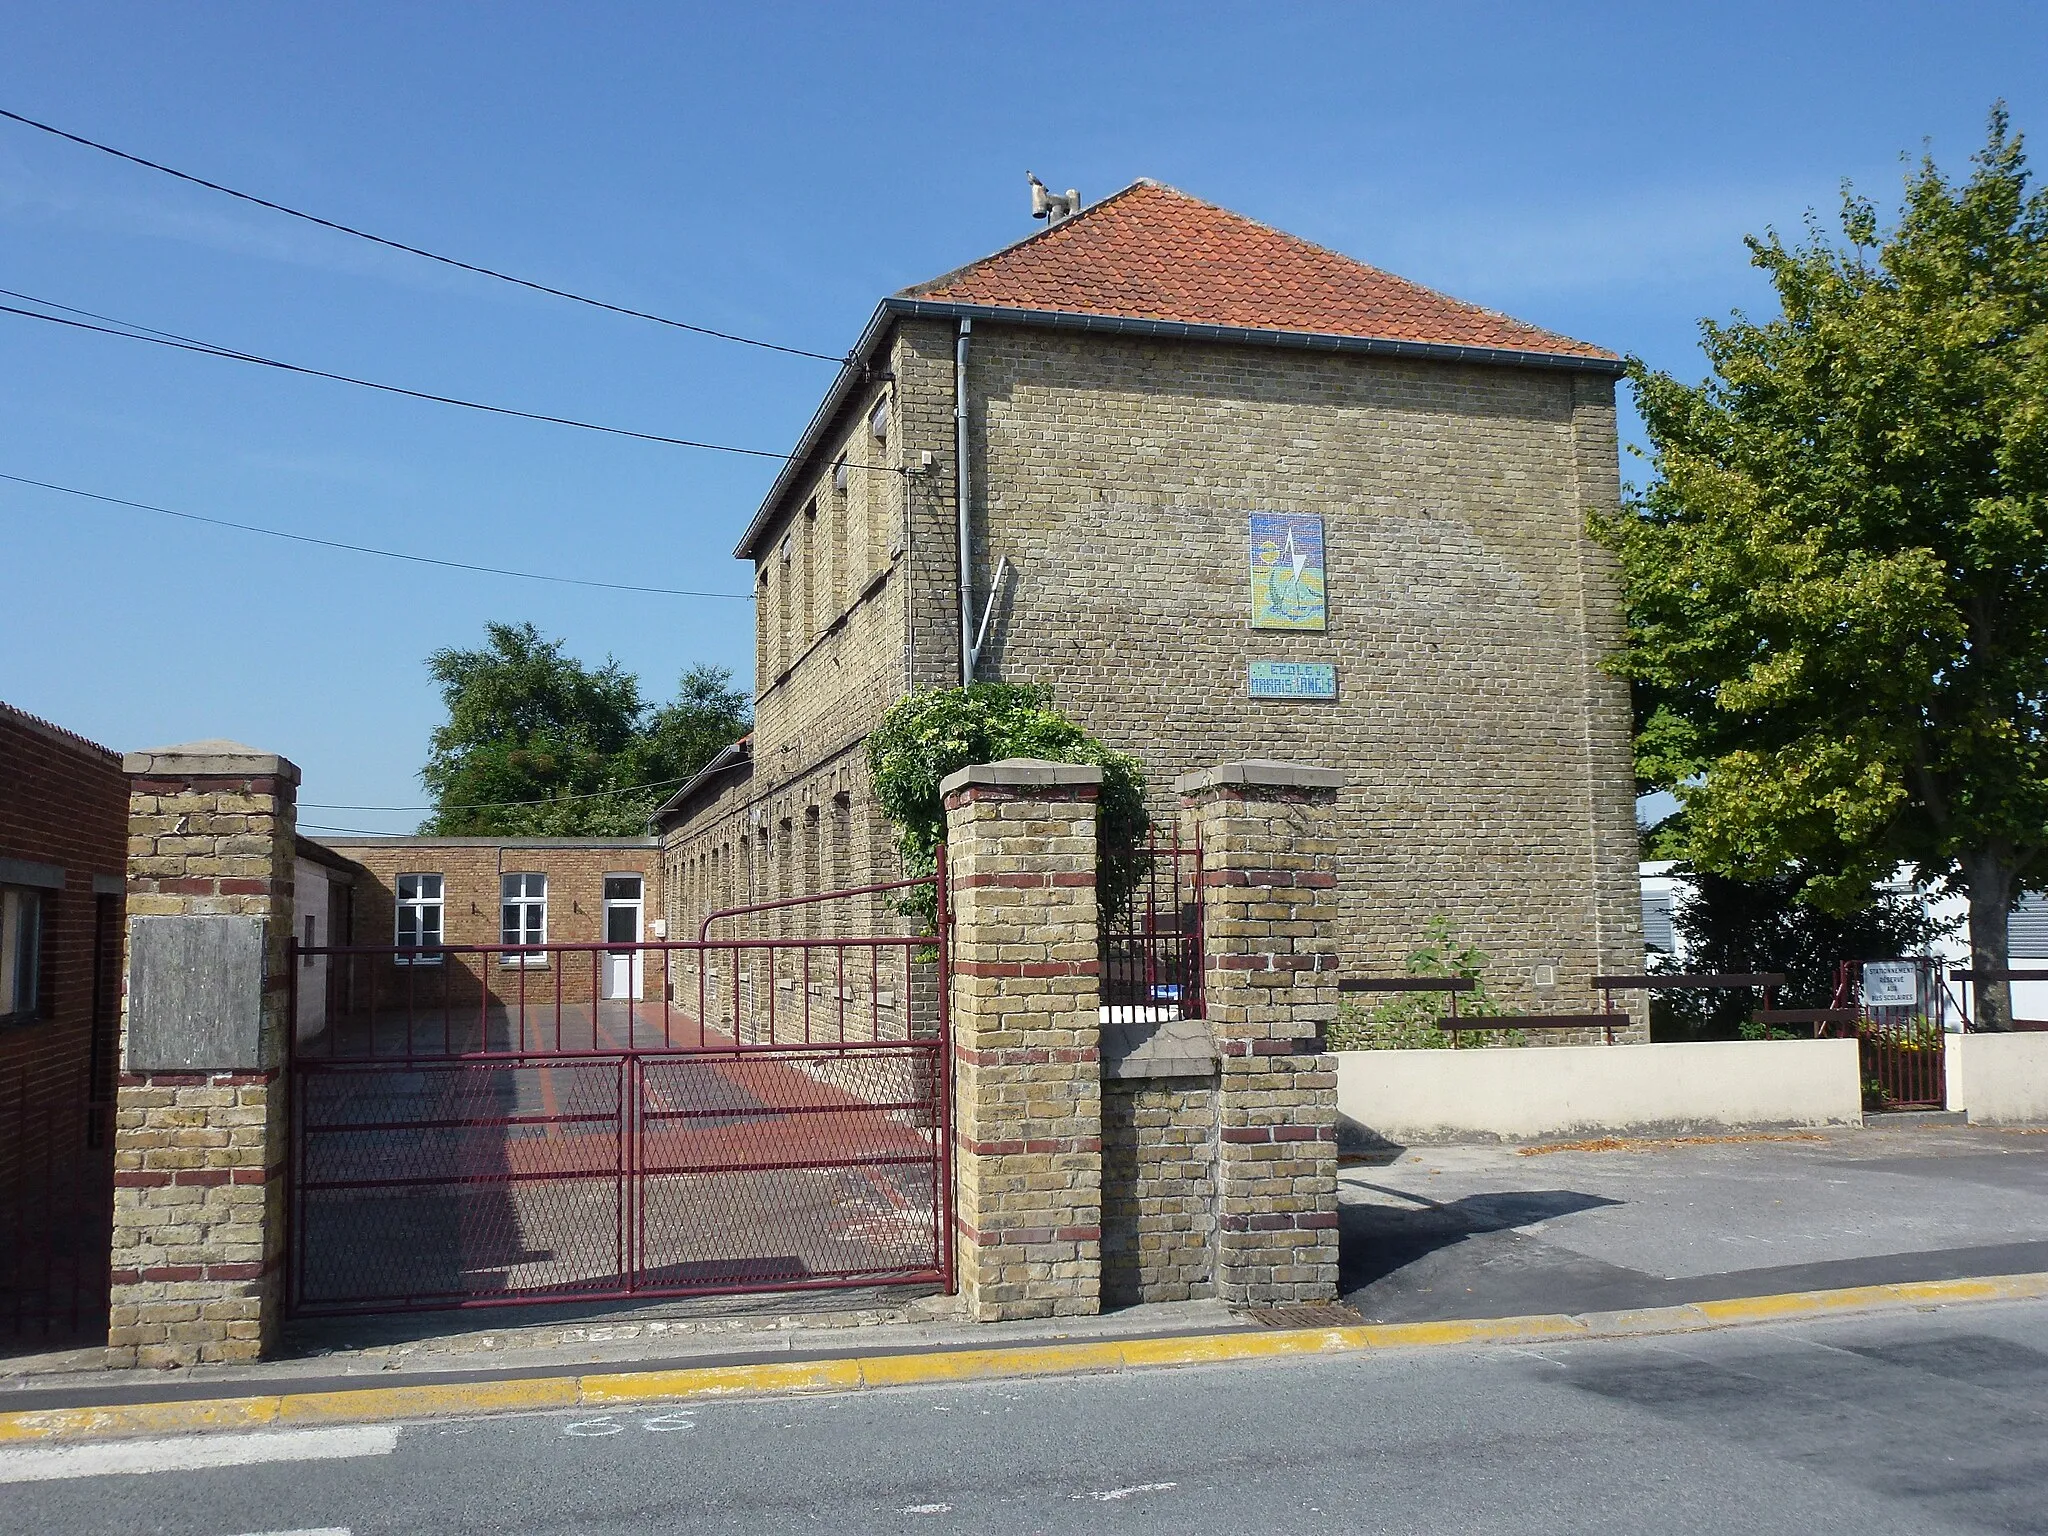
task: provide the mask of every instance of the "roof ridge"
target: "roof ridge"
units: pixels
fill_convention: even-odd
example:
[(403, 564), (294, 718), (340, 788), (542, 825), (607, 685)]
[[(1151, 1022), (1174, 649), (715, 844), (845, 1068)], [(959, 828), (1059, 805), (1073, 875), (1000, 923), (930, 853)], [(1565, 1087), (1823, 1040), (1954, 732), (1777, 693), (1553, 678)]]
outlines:
[[(1315, 335), (1365, 337), (1619, 361), (1613, 352), (1436, 288), (1159, 180), (1142, 176), (1076, 214), (973, 261), (898, 291), (893, 298), (1082, 315), (1113, 315)], [(1101, 218), (1138, 192), (1156, 193), (1159, 203), (1108, 221)]]
[(122, 755), (76, 732), (0, 700), (0, 713), (22, 723), (58, 737), (67, 743), (81, 745), (118, 762)]
[(1156, 188), (1176, 192), (1180, 190), (1151, 178), (1140, 177), (1093, 203), (1085, 205), (1074, 214), (1056, 223), (1051, 222), (1010, 243), (929, 279), (898, 290), (894, 297), (917, 297), (923, 292), (943, 285), (972, 269), (994, 261), (1044, 239), (1056, 232), (1065, 230), (1139, 188)]
[(1140, 177), (1132, 186), (1144, 185), (1169, 192), (1235, 220), (1251, 225), (1277, 237), (1369, 271), (1378, 276), (1417, 290), (1443, 302), (1567, 341), (1574, 339), (1521, 319), (1502, 311), (1470, 301), (1324, 244), (1167, 183)]

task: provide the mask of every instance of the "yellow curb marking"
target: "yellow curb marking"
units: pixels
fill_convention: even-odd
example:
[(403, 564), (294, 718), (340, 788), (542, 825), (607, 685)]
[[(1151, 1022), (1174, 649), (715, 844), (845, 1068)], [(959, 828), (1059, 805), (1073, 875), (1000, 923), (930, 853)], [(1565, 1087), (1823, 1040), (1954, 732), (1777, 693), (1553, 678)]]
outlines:
[(1877, 1308), (2048, 1297), (2048, 1272), (2007, 1276), (1841, 1288), (1617, 1312), (1196, 1335), (1175, 1338), (1023, 1345), (803, 1362), (783, 1362), (447, 1384), (389, 1386), (174, 1402), (0, 1413), (0, 1444), (216, 1430), (246, 1430), (272, 1425), (397, 1420), (785, 1393), (842, 1392), (892, 1386), (1417, 1348), (1680, 1333)]

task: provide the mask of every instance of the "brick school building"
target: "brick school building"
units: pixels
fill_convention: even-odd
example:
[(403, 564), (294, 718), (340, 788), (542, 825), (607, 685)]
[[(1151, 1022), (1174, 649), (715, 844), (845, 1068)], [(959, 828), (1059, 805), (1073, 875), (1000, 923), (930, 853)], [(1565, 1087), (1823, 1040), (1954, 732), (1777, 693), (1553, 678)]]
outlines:
[[(866, 785), (864, 738), (884, 709), (911, 691), (973, 680), (1048, 683), (1066, 714), (1145, 765), (1157, 819), (1171, 819), (1175, 777), (1227, 759), (1284, 759), (1336, 768), (1346, 782), (1337, 825), (1344, 970), (1394, 975), (1436, 922), (1487, 954), (1486, 983), (1505, 1009), (1582, 1009), (1592, 973), (1637, 969), (1641, 953), (1627, 688), (1601, 667), (1622, 631), (1615, 577), (1586, 520), (1618, 500), (1614, 354), (1434, 292), (1156, 183), (1142, 181), (987, 258), (883, 300), (735, 552), (752, 565), (757, 599), (755, 730), (672, 797), (659, 814), (667, 918), (681, 932), (707, 909), (894, 877), (894, 840)], [(884, 914), (872, 904), (829, 920), (857, 933)]]

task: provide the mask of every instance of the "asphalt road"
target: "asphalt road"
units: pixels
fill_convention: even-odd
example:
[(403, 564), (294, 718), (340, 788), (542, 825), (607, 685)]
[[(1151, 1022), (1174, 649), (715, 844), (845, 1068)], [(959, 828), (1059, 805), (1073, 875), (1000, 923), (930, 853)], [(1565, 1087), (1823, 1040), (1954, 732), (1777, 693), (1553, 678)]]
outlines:
[(1516, 1348), (1417, 1351), (1294, 1362), (702, 1405), (665, 1412), (541, 1415), (398, 1427), (371, 1426), (0, 1451), (0, 1527), (9, 1533), (234, 1536), (244, 1533), (809, 1531), (864, 1532), (1808, 1532), (2048, 1531), (2048, 1303), (2014, 1303), (1667, 1338)]

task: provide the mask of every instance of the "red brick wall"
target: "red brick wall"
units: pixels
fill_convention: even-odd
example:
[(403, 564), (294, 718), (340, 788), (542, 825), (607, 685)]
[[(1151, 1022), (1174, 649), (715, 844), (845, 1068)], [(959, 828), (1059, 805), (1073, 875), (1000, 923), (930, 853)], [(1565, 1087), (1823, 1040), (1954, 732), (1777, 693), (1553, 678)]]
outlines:
[[(0, 857), (63, 868), (63, 887), (42, 892), (41, 1017), (0, 1026), (0, 1206), (8, 1251), (0, 1257), (0, 1292), (20, 1298), (43, 1288), (52, 1252), (83, 1281), (104, 1282), (106, 1234), (104, 1211), (112, 1166), (107, 1127), (89, 1125), (97, 980), (100, 1015), (99, 1096), (111, 1097), (123, 909), (122, 897), (95, 898), (93, 876), (125, 876), (128, 784), (115, 753), (0, 703)], [(19, 1321), (0, 1298), (0, 1337)], [(101, 938), (100, 975), (94, 975), (96, 924)], [(96, 1232), (86, 1230), (92, 1210), (101, 1212)], [(54, 1302), (60, 1314), (74, 1310), (69, 1298)], [(23, 1309), (45, 1312), (43, 1299)]]
[[(440, 842), (393, 844), (322, 839), (369, 872), (369, 880), (357, 879), (352, 896), (353, 944), (360, 946), (391, 946), (395, 941), (395, 880), (400, 874), (437, 873), (443, 876), (443, 943), (454, 945), (500, 943), (500, 875), (518, 872), (538, 872), (547, 875), (547, 943), (595, 943), (602, 940), (604, 875), (636, 873), (643, 877), (642, 939), (653, 939), (652, 924), (663, 915), (660, 849), (645, 844), (541, 847)], [(501, 1000), (517, 997), (521, 968), (498, 965), (491, 957), (449, 957), (465, 978), (448, 977), (453, 995), (475, 1001), (478, 981), (484, 978)], [(559, 963), (563, 1002), (584, 1002), (592, 998), (593, 964), (588, 953), (551, 956)], [(554, 999), (556, 982), (552, 966), (525, 968), (526, 995), (531, 1005)], [(660, 954), (649, 953), (644, 961), (642, 998), (657, 1004), (664, 994), (665, 971)], [(429, 981), (415, 977), (423, 999)]]

